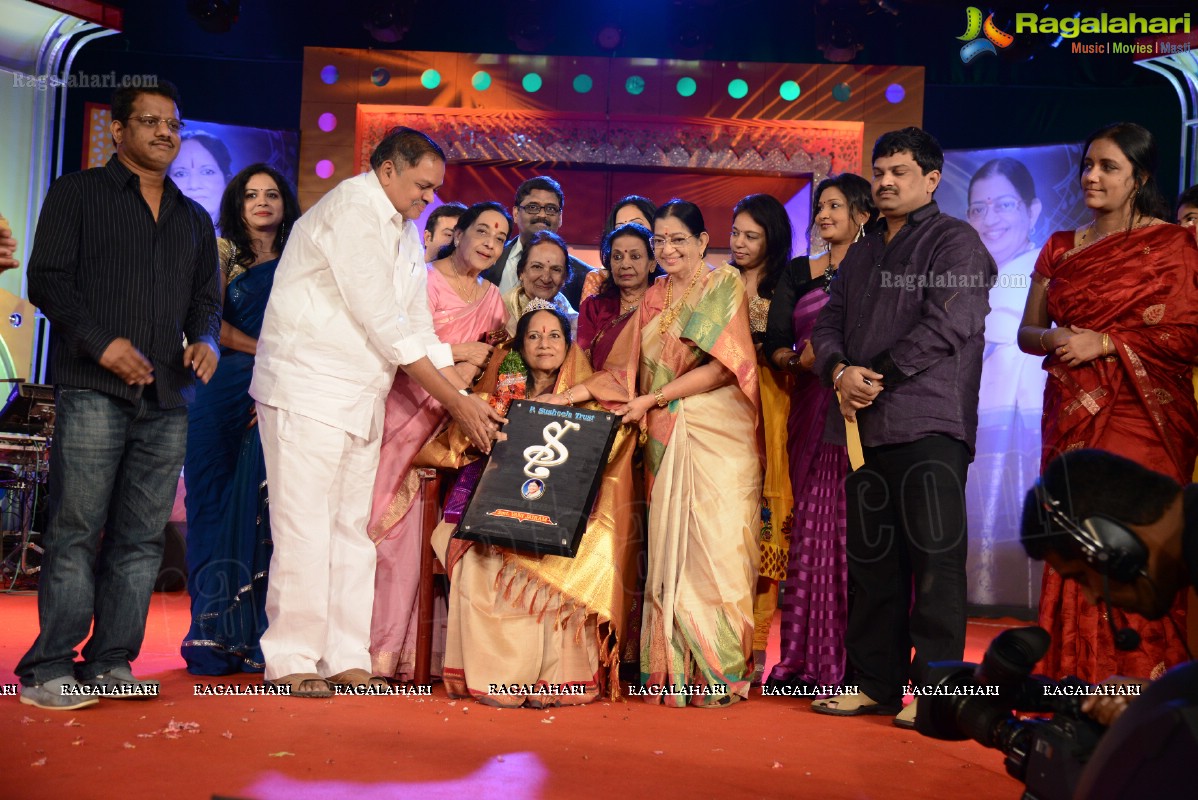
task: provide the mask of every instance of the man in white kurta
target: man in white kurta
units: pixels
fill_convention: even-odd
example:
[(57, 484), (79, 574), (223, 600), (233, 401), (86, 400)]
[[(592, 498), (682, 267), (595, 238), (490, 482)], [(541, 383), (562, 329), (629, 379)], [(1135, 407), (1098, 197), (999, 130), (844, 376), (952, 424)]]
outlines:
[(439, 147), (418, 131), (397, 128), (372, 154), (372, 170), (338, 184), (297, 222), (280, 261), (258, 343), (251, 393), (256, 402), (268, 480), (274, 553), (271, 562), (266, 607), (269, 626), (261, 641), (268, 681), (291, 685), (293, 694), (327, 697), (331, 683), (361, 685), (369, 679), (369, 638), (374, 586), (375, 549), (366, 532), (379, 449), (385, 398), (399, 366), (409, 373), (456, 418), (466, 419), (485, 446), (497, 426), (493, 415), (479, 399), (462, 395), (437, 370), (452, 365), (451, 349), (436, 338), (427, 302), (426, 275), (421, 239), (414, 223), (444, 178), (445, 158)]

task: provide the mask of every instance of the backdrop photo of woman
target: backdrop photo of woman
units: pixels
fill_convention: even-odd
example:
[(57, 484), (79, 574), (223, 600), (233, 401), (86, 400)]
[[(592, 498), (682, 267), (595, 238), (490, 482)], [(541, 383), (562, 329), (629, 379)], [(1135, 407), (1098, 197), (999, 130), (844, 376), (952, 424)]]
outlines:
[(975, 574), (979, 583), (972, 591), (979, 597), (994, 597), (998, 576), (1010, 574), (1027, 562), (1017, 541), (1020, 499), (1040, 473), (1041, 421), (1046, 373), (1020, 350), (1017, 339), (1032, 274), (1040, 249), (1032, 237), (1043, 208), (1031, 173), (1022, 162), (1009, 156), (988, 160), (973, 174), (968, 187), (966, 217), (998, 265), (998, 279), (989, 296), (991, 310), (985, 320), (985, 346), (978, 408), (977, 455), (967, 478), (968, 516), (972, 550), (982, 566)]
[[(1023, 352), (1041, 357), (1048, 376), (1044, 394), (1042, 465), (1064, 452), (1080, 448), (1100, 448), (1123, 456), (1185, 484), (1191, 479), (1198, 450), (1198, 406), (1194, 399), (1190, 374), (1198, 354), (1198, 248), (1188, 231), (1164, 221), (1167, 210), (1154, 181), (1157, 155), (1153, 134), (1135, 123), (1118, 123), (1096, 131), (1086, 142), (1078, 177), (1093, 221), (1079, 229), (1054, 232), (1039, 255), (1018, 336)], [(1180, 593), (1169, 615), (1154, 622), (1129, 613), (1124, 624), (1137, 632), (1140, 645), (1129, 652), (1116, 649), (1105, 615), (1111, 612), (1088, 603), (1078, 585), (1045, 568), (1040, 605), (1040, 623), (1052, 636), (1051, 648), (1036, 670), (1055, 678), (1071, 674), (1095, 683), (1115, 674), (1150, 679), (1187, 658), (1184, 644), (1185, 598)]]
[[(419, 483), (412, 466), (415, 455), (446, 417), (443, 407), (401, 370), (386, 400), (383, 434), (368, 531), (376, 546), (375, 596), (371, 626), (372, 674), (390, 679), (410, 680), (414, 669), (416, 642), (416, 603), (421, 535), (420, 510), (414, 501)], [(503, 328), (507, 315), (496, 286), (478, 276), (497, 261), (513, 224), (506, 210), (496, 202), (474, 204), (458, 219), (451, 244), (427, 268), (427, 293), (435, 331), (442, 342), (451, 343), (454, 363), (449, 376), (460, 388), (468, 387), (491, 356), (492, 346), (481, 341), (487, 334)], [(440, 673), (439, 648), (435, 647), (433, 674)]]
[[(635, 477), (632, 466), (637, 439), (636, 427), (622, 426), (613, 444), (590, 517), (575, 557), (526, 555), (504, 548), (450, 538), (458, 517), (449, 513), (433, 541), (451, 578), (448, 629), (444, 677), (450, 697), (472, 697), (486, 704), (509, 707), (587, 703), (604, 696), (619, 697), (618, 669), (632, 598), (641, 526), (638, 506), (631, 502)], [(571, 344), (568, 319), (548, 301), (534, 298), (518, 323), (511, 349), (503, 359), (495, 358), (476, 387), (501, 414), (515, 401), (532, 397), (542, 402), (597, 408), (579, 382), (591, 374), (583, 353)], [(452, 425), (444, 438), (424, 449), (436, 466), (464, 466), (451, 491), (446, 512), (460, 511), (477, 484), (483, 464)], [(509, 688), (570, 684), (575, 693), (551, 695)]]
[(187, 131), (182, 135), (178, 155), (172, 163), (168, 173), (183, 194), (199, 203), (210, 214), (219, 234), (224, 235), (221, 225), (222, 199), (226, 186), (230, 179), (232, 159), (228, 147), (213, 134), (203, 131)]
[(266, 626), (265, 611), (266, 581), (272, 547), (264, 492), (265, 466), (249, 388), (257, 342), (274, 276), (288, 233), (301, 213), (294, 191), (280, 173), (264, 164), (254, 164), (241, 171), (229, 184), (221, 201), (221, 226), (226, 236), (218, 241), (223, 279), (226, 283), (221, 336), (221, 363), (209, 383), (199, 385), (190, 408), (184, 471), (188, 528), (186, 556), (192, 621), (181, 648), (189, 673), (207, 675), (263, 671), (264, 663), (258, 642)]

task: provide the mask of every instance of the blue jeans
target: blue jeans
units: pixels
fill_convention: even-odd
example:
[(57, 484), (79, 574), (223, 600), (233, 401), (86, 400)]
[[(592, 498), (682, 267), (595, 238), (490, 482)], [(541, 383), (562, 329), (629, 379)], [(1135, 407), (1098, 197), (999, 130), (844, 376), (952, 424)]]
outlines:
[[(38, 684), (72, 674), (85, 681), (114, 668), (128, 666), (137, 657), (143, 640), (149, 604), (162, 557), (165, 527), (170, 515), (186, 446), (187, 408), (160, 409), (156, 401), (143, 398), (133, 404), (93, 390), (60, 385), (56, 392), (56, 423), (50, 461), (48, 528), (43, 539), (45, 550), (38, 591), (40, 633), (15, 670), (25, 685)], [(75, 664), (76, 649), (94, 621), (94, 629), (82, 652), (83, 662)]]

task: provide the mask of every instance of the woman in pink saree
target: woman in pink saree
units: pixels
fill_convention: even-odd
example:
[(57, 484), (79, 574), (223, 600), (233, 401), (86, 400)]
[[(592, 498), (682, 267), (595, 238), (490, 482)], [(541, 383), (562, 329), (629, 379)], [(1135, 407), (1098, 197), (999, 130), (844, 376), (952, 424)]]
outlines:
[[(413, 502), (416, 491), (412, 462), (418, 451), (446, 416), (443, 407), (400, 371), (387, 398), (383, 437), (368, 532), (378, 548), (370, 650), (374, 675), (408, 681), (413, 673), (415, 649), (415, 618), (420, 542), (420, 515)], [(503, 328), (507, 316), (497, 287), (478, 276), (496, 262), (511, 231), (511, 218), (501, 205), (492, 201), (474, 205), (458, 219), (452, 244), (428, 268), (428, 294), (435, 330), (441, 341), (453, 343), (454, 371), (449, 378), (464, 388), (478, 375), (490, 354), (490, 346), (480, 341), (490, 332)]]

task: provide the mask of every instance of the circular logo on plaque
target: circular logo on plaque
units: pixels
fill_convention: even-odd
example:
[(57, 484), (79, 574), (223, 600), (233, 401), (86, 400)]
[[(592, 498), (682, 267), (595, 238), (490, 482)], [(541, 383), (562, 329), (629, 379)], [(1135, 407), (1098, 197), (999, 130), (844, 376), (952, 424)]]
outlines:
[(545, 489), (544, 482), (538, 479), (531, 479), (523, 483), (521, 491), (523, 497), (528, 500), (536, 500), (543, 496)]

